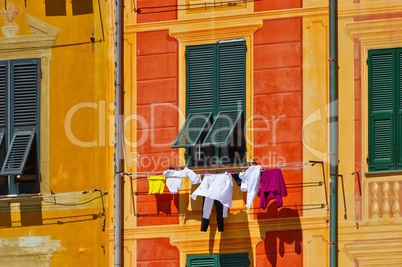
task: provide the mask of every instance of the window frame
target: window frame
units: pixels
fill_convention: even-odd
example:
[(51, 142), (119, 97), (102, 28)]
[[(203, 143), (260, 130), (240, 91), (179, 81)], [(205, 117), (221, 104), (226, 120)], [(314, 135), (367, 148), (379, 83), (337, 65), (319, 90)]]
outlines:
[(40, 147), (37, 148), (40, 154), (40, 195), (51, 194), (50, 183), (50, 148), (49, 144), (50, 136), (50, 85), (50, 74), (52, 55), (52, 47), (61, 31), (55, 27), (25, 13), (24, 17), (28, 26), (32, 30), (32, 34), (24, 35), (18, 35), (14, 37), (0, 37), (0, 61), (34, 58), (40, 59), (41, 74), (40, 91), (40, 128)]
[[(2, 84), (4, 88), (4, 114), (0, 114), (4, 117), (4, 124), (0, 126), (3, 133), (3, 143), (1, 149), (6, 148), (2, 152), (0, 165), (0, 176), (3, 177), (0, 191), (0, 195), (40, 193), (40, 130), (40, 106), (41, 62), (41, 58), (29, 58), (25, 59), (19, 59), (1, 60), (0, 65), (4, 67), (4, 83)], [(18, 142), (15, 141), (24, 136), (28, 138)], [(30, 165), (27, 166), (28, 161)]]
[[(246, 267), (245, 263), (247, 262), (250, 267), (250, 261), (247, 252), (241, 252), (239, 253), (215, 254), (188, 254), (186, 257), (186, 267), (194, 267), (198, 266), (211, 267)], [(208, 263), (210, 265), (204, 265)]]
[(368, 68), (368, 164), (369, 172), (384, 171), (393, 171), (402, 169), (402, 148), (401, 144), (402, 124), (402, 79), (399, 78), (402, 73), (402, 48), (394, 47), (396, 48), (390, 48), (372, 49), (368, 50), (368, 56), (367, 60)]
[[(240, 161), (246, 161), (246, 156), (247, 146), (245, 143), (246, 133), (245, 129), (246, 107), (246, 99), (247, 77), (246, 73), (247, 57), (247, 44), (244, 38), (219, 41), (215, 43), (199, 45), (190, 45), (185, 47), (186, 69), (186, 111), (187, 117), (181, 129), (172, 146), (174, 148), (186, 148), (185, 154), (187, 165), (193, 166), (196, 159), (196, 153), (203, 153), (208, 150), (214, 159), (215, 157), (218, 162), (203, 165), (223, 164), (222, 158), (225, 157), (231, 161), (237, 161), (236, 156), (232, 156), (233, 152), (229, 150), (229, 145), (233, 145), (237, 148), (235, 152), (240, 151), (239, 156)], [(187, 142), (183, 145), (178, 144), (179, 139), (184, 132), (188, 132), (192, 129), (186, 129), (190, 117), (195, 114), (203, 114), (212, 112), (212, 120), (204, 124), (204, 129), (196, 128), (198, 135), (196, 140), (190, 144)], [(214, 136), (218, 132), (215, 126), (219, 124), (220, 114), (235, 112), (236, 116), (233, 123), (227, 125), (227, 131), (219, 142), (205, 142), (207, 136)], [(229, 143), (229, 138), (234, 136), (235, 130), (239, 135), (237, 139), (237, 145), (233, 140)], [(238, 88), (238, 90), (232, 90), (232, 88)], [(233, 102), (239, 103), (233, 106)], [(201, 141), (197, 144), (197, 140)]]

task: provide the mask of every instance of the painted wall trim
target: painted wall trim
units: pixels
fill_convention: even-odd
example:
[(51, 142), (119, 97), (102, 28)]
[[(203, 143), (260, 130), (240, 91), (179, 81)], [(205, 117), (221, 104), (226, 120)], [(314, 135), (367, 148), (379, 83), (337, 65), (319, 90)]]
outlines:
[(31, 16), (26, 15), (26, 20), (30, 28), (32, 35), (26, 35), (11, 37), (4, 37), (0, 38), (0, 53), (8, 53), (18, 51), (18, 49), (27, 49), (31, 50), (36, 48), (37, 49), (50, 49), (60, 31), (60, 30), (37, 19)]
[(22, 266), (26, 266), (45, 267), (50, 266), (50, 261), (53, 256), (54, 252), (60, 249), (61, 245), (61, 240), (51, 240), (49, 236), (29, 236), (27, 237), (3, 238), (0, 239), (0, 266), (15, 267)]

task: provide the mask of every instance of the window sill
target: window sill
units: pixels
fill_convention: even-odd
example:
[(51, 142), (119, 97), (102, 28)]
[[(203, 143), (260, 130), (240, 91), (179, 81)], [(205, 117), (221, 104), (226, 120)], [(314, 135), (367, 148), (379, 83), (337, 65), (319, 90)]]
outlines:
[(366, 177), (370, 178), (371, 177), (389, 176), (402, 175), (402, 170), (392, 170), (388, 171), (376, 171), (366, 172), (364, 173)]
[(38, 193), (34, 193), (36, 194), (16, 194), (4, 195), (0, 195), (0, 202), (17, 202), (26, 201), (34, 199), (42, 199), (42, 195)]

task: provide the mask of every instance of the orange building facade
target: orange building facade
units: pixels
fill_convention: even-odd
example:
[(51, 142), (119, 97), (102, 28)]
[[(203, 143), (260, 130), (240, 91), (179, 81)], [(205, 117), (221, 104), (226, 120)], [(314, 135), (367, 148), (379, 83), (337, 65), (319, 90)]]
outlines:
[[(132, 146), (127, 159), (128, 170), (132, 172), (131, 181), (134, 203), (129, 212), (133, 217), (126, 225), (128, 231), (132, 224), (133, 237), (127, 232), (125, 241), (130, 257), (125, 259), (130, 266), (185, 266), (189, 254), (229, 254), (246, 253), (251, 266), (302, 266), (302, 236), (300, 218), (303, 214), (303, 175), (303, 148), (301, 130), (303, 114), (302, 73), (303, 52), (302, 47), (302, 17), (264, 19), (249, 19), (249, 15), (276, 9), (299, 8), (302, 3), (296, 2), (283, 4), (263, 2), (245, 3), (232, 7), (226, 3), (224, 7), (208, 3), (206, 9), (196, 7), (177, 11), (180, 7), (179, 3), (154, 5), (156, 12), (146, 12), (152, 8), (146, 1), (137, 3), (134, 23), (126, 22), (126, 72), (132, 73), (126, 79), (126, 110), (132, 118), (128, 133)], [(171, 194), (166, 186), (162, 194), (148, 194), (149, 186), (148, 176), (163, 173), (171, 164), (177, 170), (183, 169), (186, 164), (185, 148), (175, 149), (171, 146), (186, 118), (186, 74), (185, 47), (240, 38), (246, 43), (245, 70), (245, 119), (247, 155), (245, 161), (228, 164), (187, 166), (196, 173), (221, 172), (226, 167), (229, 172), (238, 173), (247, 169), (253, 159), (260, 165), (271, 169), (283, 165), (283, 175), (290, 186), (282, 208), (277, 208), (274, 201), (265, 209), (260, 208), (257, 196), (249, 210), (244, 203), (246, 196), (237, 185), (233, 185), (233, 205), (225, 222), (225, 231), (218, 232), (213, 210), (209, 233), (200, 232), (202, 199), (191, 200), (190, 195), (197, 187), (185, 178), (178, 194)], [(318, 191), (325, 203), (324, 188)], [(179, 13), (191, 20), (178, 19)]]
[[(387, 112), (397, 112), (399, 105), (394, 101), (400, 93), (390, 94), (388, 99), (396, 110), (382, 111), (382, 85), (387, 78), (376, 67), (382, 60), (383, 52), (399, 55), (402, 5), (394, 1), (339, 1), (338, 21), (339, 75), (339, 176), (332, 177), (329, 170), (330, 115), (329, 110), (329, 30), (328, 3), (321, 1), (202, 1), (180, 0), (161, 3), (154, 1), (125, 2), (124, 51), (125, 87), (125, 149), (124, 266), (328, 266), (331, 261), (329, 236), (331, 215), (338, 218), (339, 266), (380, 266), (402, 263), (399, 245), (402, 241), (400, 214), (400, 169), (393, 149), (384, 149), (398, 144), (400, 134), (397, 121), (388, 130)], [(219, 203), (214, 205), (206, 229), (204, 211), (207, 200), (197, 193), (204, 181), (226, 173), (231, 175), (230, 207), (222, 225)], [(282, 199), (270, 199), (264, 207), (261, 203), (265, 172), (280, 169), (287, 190)], [(253, 163), (260, 167), (262, 182), (250, 204), (249, 192), (242, 189), (240, 176), (252, 168)], [(175, 193), (165, 171), (171, 168), (178, 172), (185, 172)], [(337, 199), (330, 199), (329, 185), (336, 177), (339, 183)], [(337, 201), (340, 214), (329, 214), (329, 201)], [(192, 179), (199, 174), (202, 181), (200, 185)], [(392, 63), (382, 66), (398, 70)], [(110, 234), (110, 247), (114, 240)], [(221, 190), (216, 184), (212, 189)]]

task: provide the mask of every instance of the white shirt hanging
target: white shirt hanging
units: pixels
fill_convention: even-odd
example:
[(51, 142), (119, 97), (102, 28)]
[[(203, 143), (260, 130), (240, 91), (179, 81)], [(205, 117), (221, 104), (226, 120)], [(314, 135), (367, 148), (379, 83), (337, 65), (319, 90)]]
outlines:
[(247, 209), (250, 209), (254, 199), (257, 194), (258, 193), (261, 179), (261, 166), (250, 166), (245, 172), (239, 173), (239, 178), (242, 180), (240, 188), (242, 192), (247, 192), (247, 200), (246, 205)]
[(199, 184), (201, 180), (201, 176), (199, 174), (195, 174), (194, 171), (191, 170), (186, 167), (184, 169), (179, 171), (175, 170), (166, 170), (163, 174), (166, 178), (166, 185), (168, 188), (171, 194), (177, 194), (182, 184), (182, 178), (188, 177), (193, 184)]
[(223, 210), (223, 217), (227, 219), (228, 210), (232, 205), (233, 185), (232, 176), (227, 171), (223, 174), (206, 174), (203, 179), (200, 185), (191, 195), (192, 199), (196, 199), (197, 196), (204, 196), (206, 203), (210, 204), (206, 209), (204, 205), (203, 218), (209, 219), (211, 212), (212, 207), (211, 202), (213, 200), (217, 200), (221, 202), (224, 207)]

